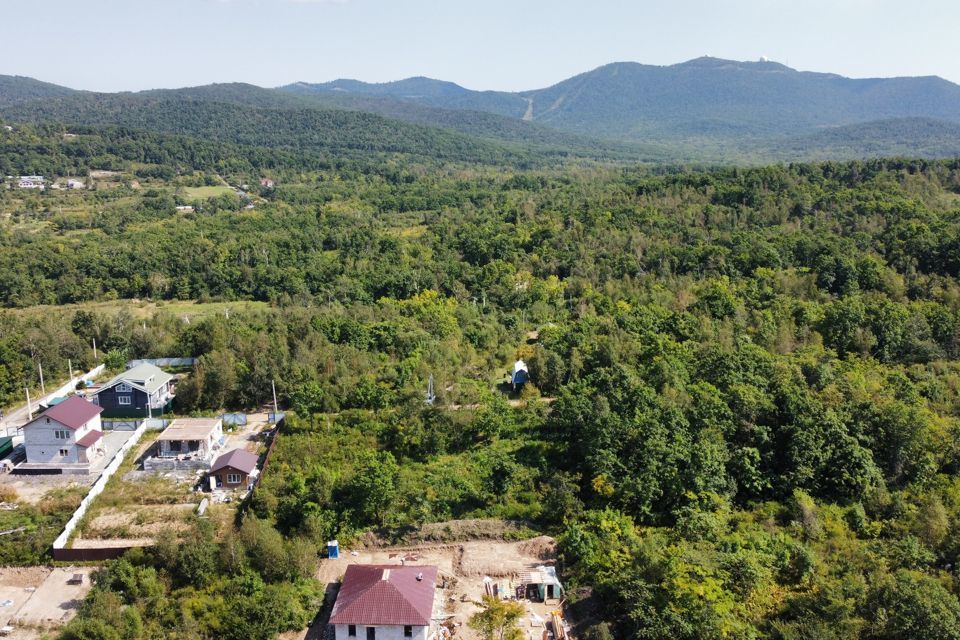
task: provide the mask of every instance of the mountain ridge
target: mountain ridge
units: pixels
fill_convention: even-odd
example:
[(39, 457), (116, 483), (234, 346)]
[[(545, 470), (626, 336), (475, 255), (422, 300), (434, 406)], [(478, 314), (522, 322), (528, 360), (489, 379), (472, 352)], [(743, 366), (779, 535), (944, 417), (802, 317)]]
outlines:
[(343, 79), (317, 84), (302, 82), (277, 88), (288, 92), (377, 96), (446, 108), (491, 112), (594, 138), (642, 143), (696, 140), (706, 132), (714, 138), (741, 143), (744, 137), (790, 138), (824, 128), (903, 118), (930, 118), (960, 123), (960, 86), (937, 76), (850, 79), (840, 74), (797, 70), (773, 60), (739, 61), (705, 56), (670, 65), (652, 65), (629, 61), (611, 62), (542, 88), (512, 92), (479, 92), (452, 83), (421, 77), (384, 83), (369, 83)]
[[(801, 71), (771, 60), (740, 61), (705, 56), (669, 65), (652, 65), (629, 61), (612, 62), (542, 88), (513, 92), (472, 90), (453, 82), (418, 76), (378, 84), (344, 78), (324, 83), (297, 82), (272, 89), (239, 82), (110, 94), (80, 91), (18, 76), (0, 76), (0, 116), (69, 118), (85, 112), (81, 124), (131, 124), (129, 113), (121, 116), (117, 107), (146, 108), (154, 100), (233, 104), (253, 109), (364, 112), (392, 120), (454, 132), (474, 139), (533, 149), (540, 153), (610, 159), (740, 160), (782, 158), (778, 145), (818, 155), (810, 146), (819, 140), (841, 158), (917, 152), (953, 155), (956, 124), (960, 123), (960, 86), (937, 76), (850, 78), (832, 73)], [(98, 102), (118, 119), (113, 123), (89, 111), (90, 102)], [(283, 131), (284, 145), (292, 141), (291, 132)], [(362, 147), (372, 143), (359, 132)], [(319, 121), (337, 121), (328, 114)]]

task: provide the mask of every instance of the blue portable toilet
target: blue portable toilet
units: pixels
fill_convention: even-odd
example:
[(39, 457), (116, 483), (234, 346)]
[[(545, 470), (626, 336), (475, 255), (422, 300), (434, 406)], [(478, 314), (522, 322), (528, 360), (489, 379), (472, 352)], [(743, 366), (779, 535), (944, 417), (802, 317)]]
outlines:
[(333, 540), (327, 542), (328, 554), (328, 559), (339, 559), (339, 545), (337, 540)]

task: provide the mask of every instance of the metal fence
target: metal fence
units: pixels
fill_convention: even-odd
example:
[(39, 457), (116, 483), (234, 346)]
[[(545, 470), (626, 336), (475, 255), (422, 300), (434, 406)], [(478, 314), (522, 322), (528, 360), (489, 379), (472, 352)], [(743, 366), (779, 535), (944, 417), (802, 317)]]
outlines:
[(243, 426), (247, 424), (248, 418), (246, 414), (242, 413), (225, 413), (221, 416), (224, 425), (232, 425)]
[(103, 419), (101, 422), (103, 430), (108, 431), (134, 431), (142, 424), (146, 423), (148, 430), (157, 430), (164, 429), (172, 420), (159, 418), (137, 419), (124, 419)]
[(104, 431), (134, 431), (139, 427), (143, 420), (137, 420), (131, 419), (127, 420), (121, 419), (102, 419), (101, 421), (102, 427)]

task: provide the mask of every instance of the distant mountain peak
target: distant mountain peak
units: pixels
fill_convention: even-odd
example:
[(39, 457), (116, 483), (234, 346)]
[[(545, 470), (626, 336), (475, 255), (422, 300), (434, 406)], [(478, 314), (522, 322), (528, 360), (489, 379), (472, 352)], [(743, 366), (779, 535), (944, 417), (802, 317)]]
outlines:
[(796, 70), (781, 63), (773, 61), (763, 56), (758, 61), (742, 61), (719, 58), (705, 55), (694, 59), (672, 65), (667, 68), (690, 68), (714, 70), (740, 70), (763, 71), (783, 71), (796, 72)]

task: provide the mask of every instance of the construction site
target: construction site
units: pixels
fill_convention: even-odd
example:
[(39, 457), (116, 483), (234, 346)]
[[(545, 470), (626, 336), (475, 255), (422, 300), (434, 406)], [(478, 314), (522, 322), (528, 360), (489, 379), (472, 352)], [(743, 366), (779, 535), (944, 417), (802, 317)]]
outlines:
[(76, 615), (77, 610), (90, 589), (93, 567), (9, 567), (0, 569), (0, 635), (13, 640), (35, 640), (57, 630)]
[[(556, 544), (554, 539), (545, 535), (521, 541), (478, 540), (446, 544), (425, 544), (399, 547), (342, 549), (338, 557), (321, 560), (316, 579), (327, 586), (328, 594), (334, 594), (349, 564), (402, 565), (436, 566), (438, 570), (434, 620), (439, 638), (461, 638), (465, 640), (479, 640), (480, 635), (467, 625), (471, 617), (482, 609), (484, 596), (516, 601), (523, 605), (524, 613), (520, 626), (526, 639), (538, 640), (571, 638), (570, 629), (563, 616), (564, 602), (563, 589), (555, 574)], [(285, 640), (308, 640), (326, 637), (326, 618), (322, 614), (308, 632), (281, 636)]]

